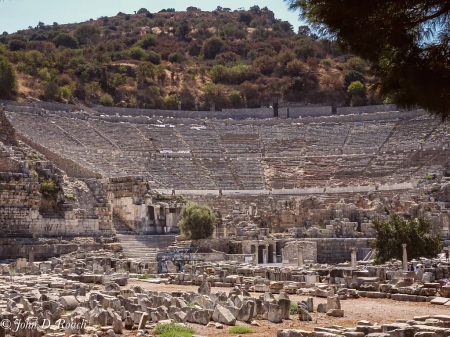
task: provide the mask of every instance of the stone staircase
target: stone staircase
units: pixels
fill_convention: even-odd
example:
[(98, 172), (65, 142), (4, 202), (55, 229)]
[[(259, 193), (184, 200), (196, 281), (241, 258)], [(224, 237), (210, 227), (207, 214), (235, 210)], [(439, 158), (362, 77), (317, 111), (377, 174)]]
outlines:
[(156, 257), (159, 250), (163, 250), (172, 245), (175, 241), (175, 235), (116, 235), (123, 249), (124, 256), (127, 258), (144, 258), (156, 261)]
[(113, 225), (116, 230), (117, 233), (122, 234), (135, 234), (135, 232), (120, 218), (117, 214), (113, 213)]

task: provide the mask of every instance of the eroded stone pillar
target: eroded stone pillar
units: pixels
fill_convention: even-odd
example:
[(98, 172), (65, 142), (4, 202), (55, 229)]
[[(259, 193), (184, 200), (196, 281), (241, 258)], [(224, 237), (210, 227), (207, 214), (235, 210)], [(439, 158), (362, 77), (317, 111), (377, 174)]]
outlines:
[(276, 244), (277, 243), (273, 244), (273, 263), (277, 263), (277, 259), (276, 248)]
[(269, 259), (269, 246), (267, 243), (265, 246), (264, 263), (268, 263)]
[(352, 248), (351, 251), (351, 267), (352, 269), (356, 269), (357, 267), (357, 248)]
[(403, 254), (403, 271), (408, 271), (408, 265), (407, 252), (406, 248), (407, 244), (402, 244)]
[(297, 263), (299, 267), (303, 266), (303, 248), (302, 246), (298, 246), (298, 254)]

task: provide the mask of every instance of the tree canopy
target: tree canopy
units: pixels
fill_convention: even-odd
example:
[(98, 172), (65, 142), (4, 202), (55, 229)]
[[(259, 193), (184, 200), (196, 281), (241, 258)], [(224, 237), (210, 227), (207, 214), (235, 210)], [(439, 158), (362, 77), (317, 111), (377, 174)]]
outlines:
[(341, 0), (286, 0), (291, 10), (299, 10), (301, 18), (311, 24), (313, 28), (327, 38), (337, 41), (357, 55), (371, 62), (371, 70), (380, 80), (375, 86), (383, 96), (389, 96), (397, 105), (408, 108), (419, 106), (444, 118), (449, 118), (450, 112), (450, 2), (442, 0), (367, 1), (347, 0), (344, 6)]
[(178, 225), (179, 225), (181, 232), (186, 236), (194, 240), (207, 238), (211, 236), (215, 228), (215, 223), (216, 219), (209, 206), (199, 205), (195, 203), (191, 203), (182, 208), (181, 214), (182, 218)]
[(432, 226), (429, 220), (422, 217), (408, 220), (399, 215), (392, 215), (388, 221), (380, 221), (375, 218), (372, 220), (374, 228), (378, 237), (373, 241), (372, 246), (376, 250), (375, 263), (383, 263), (393, 258), (402, 260), (402, 244), (407, 244), (406, 248), (408, 259), (417, 259), (421, 257), (430, 258), (436, 257), (440, 253), (442, 249), (441, 239), (439, 235), (432, 235)]

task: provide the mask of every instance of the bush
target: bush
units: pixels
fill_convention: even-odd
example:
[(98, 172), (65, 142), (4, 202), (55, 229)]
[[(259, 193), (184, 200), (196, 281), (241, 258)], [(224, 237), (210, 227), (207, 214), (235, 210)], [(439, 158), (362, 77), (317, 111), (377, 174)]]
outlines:
[(164, 103), (166, 107), (166, 109), (171, 110), (177, 110), (180, 103), (181, 103), (179, 99), (177, 94), (172, 94), (174, 95), (170, 95), (165, 98), (164, 99)]
[(352, 82), (354, 82), (358, 81), (364, 84), (365, 82), (365, 78), (363, 74), (359, 72), (354, 70), (349, 70), (344, 76), (344, 82), (345, 88), (348, 88)]
[(305, 64), (302, 61), (298, 60), (293, 60), (286, 65), (286, 70), (288, 74), (295, 77), (295, 76), (299, 76), (299, 75), (307, 70), (307, 68)]
[(140, 47), (139, 47), (136, 46), (129, 49), (128, 53), (130, 57), (136, 60), (146, 60), (148, 57), (148, 55), (145, 50)]
[(60, 33), (54, 38), (53, 42), (57, 48), (58, 47), (61, 46), (73, 49), (77, 49), (79, 48), (79, 44), (77, 39), (69, 34), (65, 33)]
[(100, 99), (100, 103), (105, 106), (112, 106), (114, 105), (114, 101), (112, 97), (108, 94), (106, 94), (106, 93), (102, 95)]
[(298, 314), (298, 304), (295, 302), (291, 302), (290, 309), (290, 315), (293, 315)]
[(145, 49), (149, 48), (151, 46), (155, 46), (157, 42), (157, 39), (155, 35), (151, 34), (146, 34), (143, 38), (136, 43), (136, 44)]
[(161, 55), (155, 52), (151, 51), (148, 54), (147, 60), (152, 63), (156, 65), (160, 64), (161, 62)]
[(358, 72), (362, 73), (366, 72), (365, 71), (366, 66), (365, 61), (358, 57), (353, 57), (347, 61), (347, 65), (352, 69)]
[(228, 98), (229, 103), (232, 107), (237, 108), (241, 106), (242, 102), (242, 97), (240, 92), (236, 90), (234, 90), (229, 93)]
[(329, 59), (322, 59), (320, 62), (321, 65), (325, 67), (332, 67), (336, 64), (335, 63), (333, 60)]
[(185, 326), (180, 324), (174, 323), (167, 323), (163, 324), (158, 324), (154, 330), (154, 333), (161, 336), (162, 337), (179, 337), (177, 336), (186, 337), (192, 337), (192, 336), (195, 331), (193, 328)]
[(238, 21), (244, 23), (248, 26), (252, 20), (253, 19), (250, 13), (242, 12), (244, 13), (240, 13)]
[(312, 57), (311, 58), (316, 56), (316, 52), (312, 44), (308, 43), (299, 46), (294, 49), (294, 53), (295, 53), (297, 58), (300, 59), (304, 60), (306, 62), (308, 58)]
[(270, 75), (277, 64), (277, 63), (274, 58), (267, 55), (259, 57), (258, 58), (254, 60), (253, 65), (255, 68), (259, 69), (262, 74), (266, 75)]
[(204, 41), (203, 46), (203, 53), (205, 58), (208, 59), (214, 59), (218, 53), (219, 54), (221, 52), (224, 45), (223, 40), (218, 37), (213, 37)]
[(355, 96), (364, 96), (366, 92), (365, 86), (359, 81), (355, 81), (350, 84), (347, 91), (350, 95)]
[(60, 88), (56, 82), (52, 81), (51, 81), (47, 83), (47, 84), (44, 91), (44, 96), (45, 94), (46, 99), (53, 100), (59, 99), (60, 93)]
[(16, 51), (24, 49), (26, 49), (26, 42), (23, 41), (18, 39), (14, 39), (10, 41), (8, 45), (10, 51)]
[(0, 55), (5, 53), (7, 49), (6, 48), (1, 42), (0, 44)]
[(393, 258), (401, 260), (403, 255), (402, 248), (402, 244), (406, 244), (407, 255), (409, 260), (422, 258), (420, 257), (433, 258), (442, 251), (442, 247), (440, 235), (432, 235), (433, 228), (430, 220), (423, 217), (408, 220), (401, 216), (396, 214), (391, 216), (389, 220), (385, 221), (380, 221), (376, 218), (372, 219), (373, 227), (377, 233), (376, 238), (372, 243), (372, 248), (376, 250), (375, 261), (376, 264), (381, 264)]
[(174, 52), (176, 53), (171, 53), (168, 58), (168, 61), (172, 63), (182, 63), (184, 59), (184, 56), (179, 52)]
[(0, 57), (0, 93), (5, 93), (9, 92), (15, 88), (16, 82), (16, 77), (14, 69), (10, 63), (7, 59), (1, 56)]
[(182, 218), (179, 224), (180, 229), (183, 234), (188, 237), (194, 240), (207, 238), (211, 236), (215, 228), (215, 224), (216, 218), (209, 207), (204, 205), (199, 205), (195, 203), (190, 203), (182, 208), (181, 214)]
[(229, 329), (229, 331), (230, 333), (235, 334), (242, 334), (253, 333), (253, 332), (252, 328), (245, 326), (234, 326)]
[(55, 194), (56, 190), (56, 186), (55, 182), (51, 179), (42, 179), (40, 183), (40, 192), (45, 196), (51, 196)]
[(94, 26), (89, 24), (82, 24), (75, 29), (74, 35), (81, 43), (85, 43), (91, 38), (99, 34), (99, 30)]

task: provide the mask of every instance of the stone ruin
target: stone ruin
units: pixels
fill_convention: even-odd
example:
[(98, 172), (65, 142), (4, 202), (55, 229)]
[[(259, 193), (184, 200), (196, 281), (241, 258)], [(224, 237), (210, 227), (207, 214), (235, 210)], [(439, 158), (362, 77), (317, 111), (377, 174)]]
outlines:
[[(449, 266), (444, 256), (416, 261), (392, 261), (382, 266), (374, 265), (370, 243), (374, 236), (372, 218), (386, 219), (393, 213), (412, 217), (423, 216), (431, 220), (434, 233), (441, 235), (445, 248), (449, 246), (450, 198), (449, 125), (431, 117), (422, 111), (369, 113), (289, 119), (206, 119), (150, 113), (108, 113), (100, 109), (69, 111), (48, 105), (45, 109), (23, 103), (8, 105), (0, 111), (0, 221), (3, 231), (0, 237), (0, 266), (3, 291), (0, 300), (0, 317), (27, 319), (51, 323), (47, 329), (36, 330), (35, 335), (91, 334), (112, 336), (137, 327), (140, 335), (145, 335), (158, 323), (171, 321), (217, 327), (245, 322), (258, 326), (264, 320), (277, 324), (292, 318), (290, 296), (306, 296), (308, 300), (295, 302), (299, 321), (310, 321), (314, 311), (333, 317), (346, 316), (340, 302), (361, 297), (450, 305)], [(449, 316), (430, 315), (381, 326), (362, 320), (355, 328), (317, 328), (314, 332), (292, 329), (279, 329), (278, 336), (307, 336), (342, 335), (348, 337), (396, 337), (409, 333), (419, 336), (447, 336)], [(178, 226), (182, 207), (189, 201), (209, 205), (217, 215), (216, 229), (210, 239), (191, 241), (181, 236)], [(151, 291), (135, 285), (129, 286), (129, 281), (199, 287), (197, 291)], [(87, 322), (85, 327), (54, 327), (59, 319), (75, 323)], [(15, 332), (0, 328), (0, 334), (26, 335), (26, 331)], [(327, 303), (314, 306), (314, 297), (327, 298)], [(183, 262), (162, 258), (172, 255), (182, 256)], [(210, 287), (222, 287), (225, 291), (213, 291)], [(408, 264), (417, 271), (407, 271)]]

